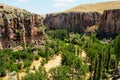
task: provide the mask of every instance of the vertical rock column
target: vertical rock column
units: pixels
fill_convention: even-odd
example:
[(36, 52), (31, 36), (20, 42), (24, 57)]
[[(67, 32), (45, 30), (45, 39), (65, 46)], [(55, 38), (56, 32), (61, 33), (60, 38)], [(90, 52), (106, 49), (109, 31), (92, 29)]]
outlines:
[(87, 27), (90, 27), (96, 24), (97, 23), (101, 22), (100, 21), (101, 14), (97, 12), (87, 13), (82, 12), (74, 13), (76, 12), (73, 12), (69, 13), (65, 13), (51, 14), (47, 14), (45, 19), (44, 20), (44, 24), (49, 30), (60, 29), (67, 29), (69, 28), (71, 32), (80, 33), (84, 33)]
[(105, 10), (101, 18), (100, 22), (100, 26), (98, 30), (99, 37), (102, 38), (106, 38), (104, 37), (109, 38), (115, 38), (116, 35), (120, 34), (120, 9), (114, 9), (112, 10)]
[(2, 44), (2, 37), (3, 27), (3, 23), (2, 14), (0, 12), (0, 49), (3, 49)]

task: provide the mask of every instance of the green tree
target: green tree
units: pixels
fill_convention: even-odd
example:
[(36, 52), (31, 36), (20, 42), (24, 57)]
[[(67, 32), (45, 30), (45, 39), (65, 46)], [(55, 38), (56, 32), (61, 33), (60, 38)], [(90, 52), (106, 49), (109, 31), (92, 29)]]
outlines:
[(57, 67), (50, 70), (50, 74), (51, 74), (53, 80), (71, 80), (70, 77), (70, 67), (64, 66), (60, 66), (62, 67)]
[(107, 53), (108, 51), (107, 56), (107, 65), (106, 63), (107, 67), (107, 72), (109, 70), (111, 59), (111, 48), (109, 44), (108, 49)]
[(47, 72), (46, 72), (44, 67), (39, 67), (39, 70), (35, 71), (35, 73), (29, 73), (25, 76), (21, 79), (23, 80), (48, 80), (48, 76)]
[(0, 77), (2, 77), (6, 75), (6, 72), (4, 67), (0, 67)]
[(18, 63), (16, 64), (18, 69), (20, 70), (22, 65), (21, 63)]
[(114, 44), (114, 48), (117, 61), (117, 66), (119, 64), (120, 56), (120, 35), (116, 37), (113, 44)]
[(48, 41), (46, 39), (45, 50), (45, 55), (47, 61), (49, 58), (49, 48)]
[(36, 55), (34, 56), (35, 60), (39, 60), (39, 55)]
[(24, 66), (25, 68), (30, 66), (31, 64), (30, 60), (26, 60), (28, 59), (24, 60)]
[(11, 67), (9, 69), (11, 72), (14, 71), (18, 72), (19, 68), (18, 70), (17, 64), (13, 64), (9, 66)]

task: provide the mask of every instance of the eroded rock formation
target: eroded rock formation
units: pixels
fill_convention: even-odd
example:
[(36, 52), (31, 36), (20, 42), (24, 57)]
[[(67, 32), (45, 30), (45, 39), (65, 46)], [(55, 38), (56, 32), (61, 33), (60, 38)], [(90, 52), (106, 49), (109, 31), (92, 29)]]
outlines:
[(87, 26), (88, 27), (95, 25), (97, 23), (99, 23), (101, 15), (102, 14), (96, 13), (98, 12), (88, 13), (81, 13), (83, 12), (79, 13), (75, 13), (71, 12), (72, 13), (65, 13), (51, 14), (46, 15), (46, 19), (44, 20), (44, 24), (49, 30), (54, 29), (70, 29), (71, 32), (84, 33)]
[(28, 46), (26, 45), (39, 44), (42, 39), (44, 35), (42, 29), (41, 30), (42, 22), (42, 17), (36, 14), (32, 14), (28, 12), (23, 13), (17, 12), (16, 10), (13, 12), (1, 11), (0, 14), (0, 48), (10, 48), (20, 45), (24, 45), (24, 47)]
[(120, 9), (115, 9), (111, 10), (105, 10), (101, 18), (100, 22), (100, 26), (98, 30), (99, 37), (104, 38), (104, 37), (108, 38), (112, 37), (110, 38), (115, 38), (116, 35), (120, 34)]

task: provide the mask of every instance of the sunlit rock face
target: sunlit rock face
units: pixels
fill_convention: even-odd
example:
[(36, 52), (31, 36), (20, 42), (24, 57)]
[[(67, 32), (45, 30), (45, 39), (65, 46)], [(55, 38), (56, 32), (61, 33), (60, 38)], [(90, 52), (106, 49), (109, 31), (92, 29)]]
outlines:
[(99, 23), (101, 15), (101, 14), (97, 12), (87, 13), (80, 12), (78, 13), (71, 12), (69, 13), (61, 13), (51, 14), (47, 14), (45, 19), (43, 23), (44, 23), (44, 24), (49, 30), (60, 29), (70, 29), (71, 32), (82, 33), (84, 33), (86, 28), (94, 25), (98, 23)]
[(105, 38), (103, 37), (110, 38), (115, 38), (116, 35), (120, 34), (120, 9), (114, 9), (112, 10), (105, 10), (101, 18), (100, 22), (100, 26), (98, 30), (98, 33), (101, 38)]
[(38, 44), (38, 46), (41, 41), (44, 35), (42, 29), (41, 30), (42, 22), (43, 18), (40, 15), (34, 14), (27, 12), (22, 12), (12, 11), (14, 12), (1, 11), (0, 14), (0, 46), (1, 50), (3, 48), (10, 48), (15, 47), (21, 45), (25, 47), (33, 44)]

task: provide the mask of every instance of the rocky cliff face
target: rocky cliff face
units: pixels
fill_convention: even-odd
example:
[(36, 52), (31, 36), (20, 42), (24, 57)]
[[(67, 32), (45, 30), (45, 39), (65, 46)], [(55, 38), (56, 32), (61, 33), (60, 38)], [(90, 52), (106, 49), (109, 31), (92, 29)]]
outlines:
[(98, 30), (98, 33), (101, 38), (106, 37), (107, 38), (111, 38), (109, 37), (113, 38), (117, 35), (120, 34), (120, 9), (115, 9), (111, 10), (105, 10), (101, 18), (100, 22), (100, 26)]
[(3, 10), (1, 11), (0, 12), (0, 46), (1, 50), (3, 48), (10, 48), (15, 47), (20, 45), (24, 45), (24, 47), (25, 47), (32, 44), (39, 44), (42, 39), (43, 35), (44, 37), (42, 29), (40, 28), (42, 25), (42, 17), (36, 14), (32, 14), (28, 12), (17, 12), (17, 10), (13, 11), (9, 11)]
[(52, 14), (46, 15), (46, 19), (44, 20), (44, 24), (49, 30), (54, 29), (69, 29), (73, 32), (82, 33), (84, 33), (87, 26), (88, 27), (95, 25), (97, 23), (99, 23), (101, 14), (97, 13), (98, 12), (89, 13), (85, 13), (79, 12), (81, 13), (76, 13), (70, 12), (72, 13), (64, 13)]

